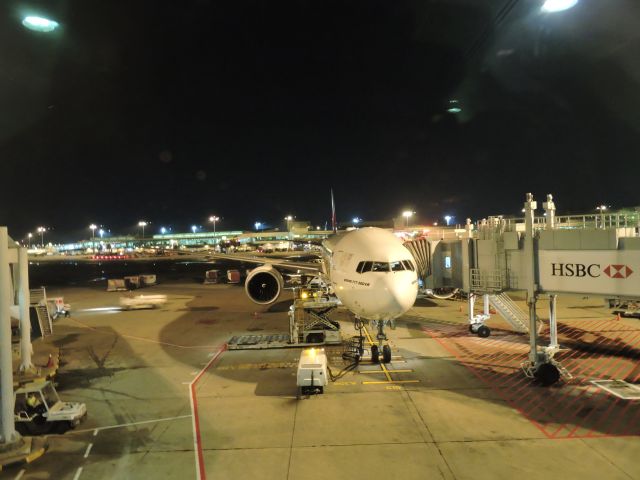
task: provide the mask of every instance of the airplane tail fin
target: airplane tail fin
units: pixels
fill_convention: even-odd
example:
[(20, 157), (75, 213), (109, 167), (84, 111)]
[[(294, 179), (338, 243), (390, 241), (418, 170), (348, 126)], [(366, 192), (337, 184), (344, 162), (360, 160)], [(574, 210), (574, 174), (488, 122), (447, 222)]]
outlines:
[(331, 189), (331, 198), (332, 218), (332, 229), (334, 233), (337, 233), (337, 226), (336, 215), (334, 197), (333, 193), (333, 189)]

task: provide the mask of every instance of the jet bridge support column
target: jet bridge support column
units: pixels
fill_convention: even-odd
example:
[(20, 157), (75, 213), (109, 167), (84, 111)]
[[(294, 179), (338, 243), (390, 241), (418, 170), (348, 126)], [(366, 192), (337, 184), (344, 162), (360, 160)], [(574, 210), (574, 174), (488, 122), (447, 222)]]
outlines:
[(525, 228), (524, 251), (527, 294), (527, 301), (529, 308), (529, 333), (530, 345), (529, 360), (534, 369), (538, 361), (537, 348), (537, 330), (536, 307), (537, 295), (535, 277), (534, 236), (534, 217), (537, 204), (534, 200), (532, 193), (527, 193), (524, 206), (525, 212)]
[(556, 305), (557, 295), (550, 295), (549, 302), (549, 313), (550, 335), (550, 340), (549, 349), (555, 349), (559, 348), (557, 337), (557, 328), (556, 309)]
[(485, 293), (484, 295), (483, 293), (483, 314), (488, 318), (490, 317), (489, 298), (489, 294)]
[[(536, 277), (536, 260), (534, 241), (534, 213), (537, 206), (531, 193), (527, 192), (525, 206), (525, 231), (524, 254), (527, 294), (527, 302), (529, 306), (529, 336), (530, 344), (529, 361), (522, 365), (525, 375), (534, 378), (544, 385), (550, 385), (556, 383), (560, 377), (560, 365), (552, 359), (558, 349), (551, 346), (540, 349), (538, 348), (537, 319), (536, 307), (538, 292), (538, 283)], [(550, 195), (546, 207), (551, 213), (555, 208)], [(555, 304), (554, 306), (554, 318), (555, 316)]]
[(11, 296), (12, 284), (9, 266), (8, 231), (6, 227), (0, 227), (0, 412), (1, 432), (0, 446), (16, 442), (20, 437), (16, 434), (14, 421), (13, 404), (13, 371), (11, 337), (11, 329), (10, 306), (13, 302)]
[(18, 273), (17, 282), (19, 311), (20, 313), (20, 334), (21, 338), (20, 343), (21, 359), (20, 370), (24, 372), (33, 368), (31, 357), (32, 355), (31, 329), (29, 313), (30, 299), (30, 294), (28, 276), (28, 257), (26, 248), (18, 248)]

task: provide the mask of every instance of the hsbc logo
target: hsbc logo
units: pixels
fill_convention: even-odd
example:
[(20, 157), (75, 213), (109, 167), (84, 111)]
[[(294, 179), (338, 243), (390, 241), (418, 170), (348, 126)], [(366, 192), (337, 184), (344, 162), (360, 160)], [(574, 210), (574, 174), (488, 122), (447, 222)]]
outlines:
[(608, 265), (602, 269), (600, 264), (563, 263), (552, 263), (552, 276), (569, 277), (585, 277), (596, 278), (600, 277), (602, 273), (611, 278), (620, 279), (627, 279), (633, 272), (629, 266), (614, 264)]
[(623, 265), (615, 265), (611, 264), (613, 265), (609, 265), (603, 269), (603, 273), (612, 278), (616, 278), (624, 279), (629, 277), (633, 272), (629, 266)]

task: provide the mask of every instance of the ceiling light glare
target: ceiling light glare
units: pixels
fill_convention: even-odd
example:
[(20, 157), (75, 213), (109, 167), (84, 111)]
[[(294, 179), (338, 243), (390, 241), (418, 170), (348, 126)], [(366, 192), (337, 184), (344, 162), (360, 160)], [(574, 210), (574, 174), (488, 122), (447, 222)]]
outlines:
[(578, 0), (546, 0), (541, 8), (543, 12), (551, 13), (563, 11), (571, 8), (575, 6), (578, 2)]
[(34, 16), (26, 16), (22, 21), (23, 26), (33, 31), (44, 32), (50, 32), (56, 29), (60, 25), (56, 22), (42, 17)]

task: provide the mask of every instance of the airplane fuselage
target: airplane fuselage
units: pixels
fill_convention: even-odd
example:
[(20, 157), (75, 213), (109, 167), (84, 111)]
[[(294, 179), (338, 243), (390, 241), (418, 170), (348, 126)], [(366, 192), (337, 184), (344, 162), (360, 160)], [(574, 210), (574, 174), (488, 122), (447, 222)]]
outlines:
[(372, 320), (392, 320), (402, 315), (414, 305), (418, 290), (418, 280), (412, 255), (392, 233), (382, 229), (369, 227), (355, 230), (329, 238), (323, 242), (323, 254), (326, 272), (337, 296), (345, 307), (360, 317)]

